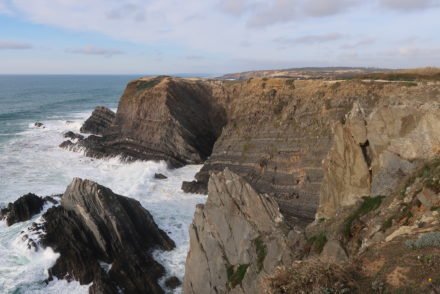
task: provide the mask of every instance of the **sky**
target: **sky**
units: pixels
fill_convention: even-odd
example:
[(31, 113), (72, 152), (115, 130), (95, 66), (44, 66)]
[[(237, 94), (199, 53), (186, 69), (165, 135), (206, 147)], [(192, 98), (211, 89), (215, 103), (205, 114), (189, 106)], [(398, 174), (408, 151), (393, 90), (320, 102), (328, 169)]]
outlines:
[(393, 68), (440, 66), (440, 0), (99, 0), (0, 0), (0, 74), (167, 74), (190, 73), (216, 74), (249, 70), (272, 69), (313, 66), (353, 66)]

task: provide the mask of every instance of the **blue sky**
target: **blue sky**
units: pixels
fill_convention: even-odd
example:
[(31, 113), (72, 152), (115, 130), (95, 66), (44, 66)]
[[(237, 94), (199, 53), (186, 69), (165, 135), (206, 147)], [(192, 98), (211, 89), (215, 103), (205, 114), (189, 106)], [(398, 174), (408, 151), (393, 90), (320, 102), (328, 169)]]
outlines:
[(249, 70), (311, 66), (361, 66), (399, 68), (430, 66), (440, 66), (440, 0), (221, 0), (4, 0), (0, 0), (0, 74), (124, 74), (223, 73)]

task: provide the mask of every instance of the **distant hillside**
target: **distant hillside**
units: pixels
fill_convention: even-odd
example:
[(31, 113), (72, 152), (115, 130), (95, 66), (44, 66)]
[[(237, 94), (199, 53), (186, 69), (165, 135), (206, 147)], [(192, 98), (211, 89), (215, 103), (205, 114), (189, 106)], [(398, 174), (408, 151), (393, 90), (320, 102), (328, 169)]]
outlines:
[(429, 67), (425, 68), (407, 69), (403, 69), (395, 70), (379, 68), (345, 67), (306, 67), (302, 68), (296, 68), (277, 70), (266, 70), (250, 71), (238, 73), (234, 73), (223, 75), (218, 79), (243, 80), (251, 78), (275, 77), (282, 78), (309, 79), (353, 79), (394, 80), (401, 80), (412, 81), (421, 79), (440, 80), (440, 68)]

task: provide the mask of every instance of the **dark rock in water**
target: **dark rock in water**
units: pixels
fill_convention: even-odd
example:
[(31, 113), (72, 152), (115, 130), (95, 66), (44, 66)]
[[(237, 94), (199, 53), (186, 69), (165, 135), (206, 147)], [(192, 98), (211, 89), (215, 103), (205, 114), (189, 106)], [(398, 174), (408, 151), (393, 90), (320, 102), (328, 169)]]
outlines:
[[(51, 196), (47, 196), (43, 198), (45, 202), (49, 202), (55, 205), (58, 204), (58, 201), (52, 197)], [(57, 196), (61, 197), (63, 195), (55, 195), (53, 196)]]
[(169, 277), (165, 282), (165, 286), (170, 289), (175, 289), (180, 286), (181, 286), (182, 283), (177, 277), (173, 276), (171, 277)]
[(34, 126), (39, 128), (43, 127), (44, 128), (45, 127), (43, 123), (40, 122), (36, 122), (35, 121)]
[(73, 140), (77, 139), (81, 140), (84, 139), (84, 136), (73, 132), (71, 131), (69, 131), (64, 134), (65, 139), (66, 138), (68, 138)]
[(182, 184), (181, 188), (185, 193), (204, 194), (206, 195), (207, 193), (207, 184), (202, 182), (194, 181), (188, 182), (190, 181), (183, 181)]
[(83, 133), (88, 133), (98, 135), (103, 135), (105, 130), (109, 128), (112, 124), (115, 118), (115, 113), (111, 110), (107, 108), (102, 106), (97, 106), (90, 117), (85, 121), (80, 130)]
[[(91, 181), (76, 178), (68, 187), (62, 198), (60, 206), (49, 209), (45, 215), (45, 234), (42, 239), (43, 246), (50, 246), (62, 255), (49, 271), (50, 277), (65, 278), (69, 280), (76, 279), (82, 284), (94, 283), (88, 292), (93, 293), (118, 293), (118, 289), (122, 289), (124, 293), (164, 293), (157, 281), (164, 273), (164, 268), (152, 258), (151, 253), (152, 249), (172, 250), (175, 246), (174, 242), (161, 230), (157, 226), (149, 212), (143, 208), (138, 201), (115, 194), (109, 189)], [(100, 264), (104, 263), (112, 265), (110, 270), (103, 269)]]
[(154, 178), (157, 179), (167, 179), (168, 177), (160, 173), (155, 173)]
[(59, 147), (64, 149), (68, 149), (73, 146), (76, 145), (70, 140), (65, 140), (67, 141), (63, 141), (59, 146)]
[(41, 211), (45, 202), (44, 199), (34, 194), (29, 193), (21, 197), (13, 203), (9, 203), (6, 208), (1, 209), (0, 214), (0, 219), (6, 219), (7, 226), (10, 226), (18, 222), (26, 221), (30, 219), (34, 215)]

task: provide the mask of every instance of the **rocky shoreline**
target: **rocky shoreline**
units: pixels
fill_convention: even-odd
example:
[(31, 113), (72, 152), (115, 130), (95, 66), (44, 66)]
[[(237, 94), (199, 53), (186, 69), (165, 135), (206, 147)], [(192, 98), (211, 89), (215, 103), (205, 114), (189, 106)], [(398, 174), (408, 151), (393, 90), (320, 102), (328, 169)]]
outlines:
[[(413, 260), (413, 256), (440, 256), (438, 241), (440, 196), (438, 159), (440, 155), (440, 95), (438, 83), (425, 81), (411, 84), (404, 82), (297, 80), (286, 78), (255, 78), (242, 81), (182, 79), (163, 76), (136, 80), (129, 83), (122, 97), (116, 114), (103, 107), (98, 107), (80, 131), (91, 133), (88, 137), (70, 132), (60, 147), (74, 151), (82, 150), (87, 156), (102, 158), (120, 156), (128, 160), (165, 160), (172, 169), (188, 164), (204, 163), (194, 182), (182, 182), (182, 191), (209, 195), (205, 205), (198, 205), (190, 229), (190, 250), (187, 257), (183, 293), (318, 293), (356, 293), (363, 288), (368, 294), (412, 288), (427, 293), (440, 289), (440, 281), (421, 282), (422, 275), (434, 275), (440, 268), (440, 260), (432, 257), (429, 266)], [(87, 180), (74, 179), (61, 198), (61, 205), (49, 209), (44, 215), (42, 245), (51, 247), (62, 255), (50, 272), (51, 277), (74, 279), (86, 284), (93, 283), (89, 293), (163, 293), (158, 281), (165, 269), (151, 256), (151, 249), (171, 250), (175, 244), (155, 223), (151, 216), (137, 201), (115, 194), (109, 189)], [(0, 213), (12, 222), (23, 220), (40, 211), (43, 199), (28, 195)], [(155, 179), (166, 181), (166, 175), (156, 174)], [(30, 208), (23, 210), (17, 209), (23, 201)], [(179, 285), (174, 278), (167, 281), (166, 285)], [(422, 246), (409, 244), (422, 244), (426, 238), (435, 238)], [(398, 258), (392, 251), (393, 247), (403, 258)]]

